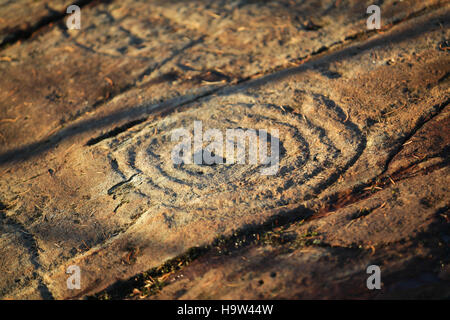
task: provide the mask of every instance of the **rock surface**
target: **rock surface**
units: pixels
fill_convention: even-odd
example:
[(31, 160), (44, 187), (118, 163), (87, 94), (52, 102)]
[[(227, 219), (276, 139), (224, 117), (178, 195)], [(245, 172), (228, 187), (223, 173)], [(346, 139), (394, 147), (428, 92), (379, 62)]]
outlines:
[[(38, 1), (26, 11), (15, 10), (16, 3), (1, 4), (0, 42), (0, 154), (0, 297), (29, 299), (112, 298), (215, 298), (441, 298), (450, 296), (448, 253), (449, 189), (449, 61), (448, 48), (450, 7), (447, 1), (382, 1), (382, 30), (367, 31), (366, 1), (190, 1), (81, 1), (82, 30), (66, 30), (64, 1)], [(278, 131), (280, 150), (279, 167), (275, 175), (261, 175), (262, 164), (174, 165), (171, 158), (173, 129), (182, 128), (193, 131), (195, 121), (201, 121), (204, 130), (217, 129), (225, 136), (227, 129)], [(368, 290), (366, 268), (373, 263), (382, 268), (382, 290)], [(81, 267), (81, 290), (68, 290), (66, 283), (69, 265)], [(14, 24), (20, 17), (27, 25)]]

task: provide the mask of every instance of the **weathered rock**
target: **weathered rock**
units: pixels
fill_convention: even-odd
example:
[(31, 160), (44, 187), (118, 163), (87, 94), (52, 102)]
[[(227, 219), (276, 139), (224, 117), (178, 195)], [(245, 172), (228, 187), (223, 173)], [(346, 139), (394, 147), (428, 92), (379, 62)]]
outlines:
[(5, 45), (6, 43), (13, 42), (18, 38), (30, 36), (35, 31), (39, 28), (45, 26), (53, 20), (60, 18), (66, 11), (66, 9), (71, 3), (70, 1), (58, 0), (54, 1), (44, 0), (18, 0), (16, 1), (6, 1), (0, 5), (1, 14), (0, 19), (0, 45)]
[[(322, 218), (295, 224), (249, 246), (235, 251), (228, 256), (218, 255), (214, 250), (190, 265), (166, 278), (166, 286), (158, 295), (149, 297), (161, 299), (250, 299), (293, 298), (315, 299), (346, 298), (434, 298), (450, 295), (445, 267), (448, 262), (448, 205), (446, 197), (448, 193), (448, 167), (427, 174), (423, 174), (397, 182), (363, 200), (348, 205)], [(380, 266), (382, 273), (382, 290), (369, 291), (366, 286), (366, 267), (374, 264)]]
[[(294, 65), (316, 53), (323, 51), (365, 32), (367, 4), (360, 1), (349, 1), (336, 6), (335, 1), (319, 1), (296, 4), (290, 1), (270, 1), (262, 5), (251, 2), (201, 1), (187, 3), (176, 1), (135, 2), (131, 1), (104, 3), (100, 1), (84, 6), (81, 12), (82, 30), (67, 30), (64, 20), (55, 21), (53, 27), (36, 33), (29, 41), (15, 43), (1, 52), (0, 71), (4, 76), (0, 80), (0, 102), (5, 108), (0, 109), (0, 138), (3, 157), (10, 158), (28, 147), (35, 148), (37, 143), (44, 141), (82, 115), (103, 108), (110, 114), (115, 110), (105, 103), (131, 87), (133, 99), (128, 108), (143, 105), (155, 105), (161, 101), (179, 97), (181, 101), (210, 92), (219, 86)], [(426, 1), (387, 1), (383, 6), (383, 17), (385, 26), (410, 16), (415, 12), (438, 5), (444, 1), (430, 0)], [(16, 10), (16, 4), (5, 5), (7, 12), (5, 26), (12, 25), (10, 20), (19, 21), (38, 20), (48, 12), (49, 17), (56, 11), (60, 12), (64, 2), (47, 6), (47, 1), (38, 1), (29, 6), (20, 1), (18, 5), (28, 7), (32, 12)], [(131, 115), (115, 118), (115, 123), (133, 120)], [(324, 68), (323, 73), (333, 78), (333, 72)]]
[[(4, 77), (0, 99), (12, 107), (1, 110), (4, 121), (1, 132), (7, 141), (0, 156), (1, 269), (0, 292), (3, 297), (30, 298), (77, 298), (96, 293), (119, 280), (124, 280), (186, 252), (189, 248), (211, 244), (219, 236), (230, 237), (235, 231), (263, 227), (267, 221), (307, 221), (285, 229), (296, 238), (287, 241), (290, 256), (259, 244), (241, 249), (231, 257), (220, 257), (212, 267), (206, 255), (184, 272), (193, 273), (192, 281), (176, 280), (160, 296), (173, 298), (320, 297), (324, 283), (314, 283), (316, 270), (334, 287), (328, 297), (374, 297), (365, 287), (365, 267), (374, 257), (390, 268), (391, 286), (398, 284), (396, 272), (407, 272), (417, 255), (436, 254), (443, 258), (443, 250), (417, 246), (423, 234), (443, 229), (441, 216), (448, 208), (448, 74), (450, 66), (448, 53), (439, 46), (448, 35), (448, 6), (438, 1), (410, 2), (405, 14), (405, 4), (387, 1), (384, 7), (388, 25), (382, 33), (365, 33), (365, 5), (352, 0), (348, 6), (317, 2), (290, 7), (289, 2), (269, 2), (263, 5), (222, 6), (205, 2), (157, 2), (150, 4), (127, 2), (88, 6), (82, 11), (84, 28), (78, 35), (56, 26), (35, 39), (6, 48), (1, 53), (18, 58), (1, 66)], [(262, 164), (174, 165), (170, 154), (177, 143), (170, 140), (174, 128), (193, 129), (194, 121), (202, 121), (203, 129), (218, 129), (225, 136), (227, 128), (278, 130), (280, 147), (279, 169), (275, 175), (261, 175)], [(76, 265), (82, 269), (82, 290), (67, 290), (67, 266)], [(296, 248), (296, 240), (316, 229), (322, 247)], [(62, 91), (45, 117), (37, 106), (49, 104), (41, 86)], [(265, 277), (273, 271), (284, 276), (271, 279), (271, 288), (256, 289), (252, 279)], [(24, 76), (42, 58), (36, 78)], [(419, 270), (437, 274), (425, 262)], [(227, 282), (239, 282), (239, 288), (227, 287)], [(241, 279), (234, 269), (249, 275)], [(364, 249), (373, 247), (376, 257)], [(244, 256), (249, 261), (238, 268)], [(331, 268), (337, 271), (326, 277)]]

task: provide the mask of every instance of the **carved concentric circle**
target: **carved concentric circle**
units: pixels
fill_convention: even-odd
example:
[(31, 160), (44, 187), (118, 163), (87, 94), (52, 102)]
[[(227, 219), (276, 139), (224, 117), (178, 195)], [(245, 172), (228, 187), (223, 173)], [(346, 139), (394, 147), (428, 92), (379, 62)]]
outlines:
[[(120, 139), (111, 145), (114, 158), (118, 159), (120, 167), (135, 176), (129, 183), (142, 194), (150, 198), (155, 205), (186, 210), (244, 210), (249, 211), (280, 206), (298, 201), (318, 191), (326, 185), (334, 182), (341, 171), (346, 169), (356, 154), (360, 140), (357, 127), (349, 123), (338, 106), (324, 97), (317, 95), (298, 108), (273, 104), (243, 103), (225, 103), (215, 107), (205, 104), (197, 108), (173, 114), (156, 122), (142, 124), (138, 132), (122, 142)], [(203, 134), (207, 129), (218, 129), (223, 135), (225, 141), (227, 129), (261, 129), (271, 133), (275, 128), (279, 132), (279, 166), (275, 175), (263, 175), (260, 170), (269, 166), (264, 164), (249, 164), (247, 159), (245, 164), (174, 164), (171, 157), (172, 151), (179, 142), (170, 140), (173, 130), (184, 127), (193, 139), (194, 133), (194, 121), (201, 121)], [(268, 138), (268, 151), (271, 145)], [(210, 142), (204, 142), (204, 147)]]

